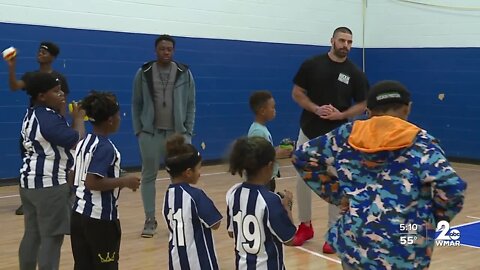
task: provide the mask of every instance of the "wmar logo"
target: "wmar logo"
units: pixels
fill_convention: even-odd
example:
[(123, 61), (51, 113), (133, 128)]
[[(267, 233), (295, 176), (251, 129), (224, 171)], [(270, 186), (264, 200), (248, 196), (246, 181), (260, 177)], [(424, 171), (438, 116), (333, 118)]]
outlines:
[(437, 225), (436, 229), (436, 233), (439, 233), (435, 240), (436, 246), (452, 246), (456, 247), (460, 246), (460, 231), (456, 229), (454, 229), (450, 230), (450, 225), (448, 221), (442, 220)]

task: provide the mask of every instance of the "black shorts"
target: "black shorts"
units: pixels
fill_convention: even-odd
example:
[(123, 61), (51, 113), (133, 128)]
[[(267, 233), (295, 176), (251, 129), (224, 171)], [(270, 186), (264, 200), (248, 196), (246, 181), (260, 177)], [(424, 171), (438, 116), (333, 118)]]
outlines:
[(74, 270), (97, 270), (101, 269), (110, 270), (118, 270), (118, 265), (119, 254), (121, 235), (121, 228), (119, 220), (102, 220), (91, 218), (73, 211), (71, 222), (71, 242), (74, 259)]

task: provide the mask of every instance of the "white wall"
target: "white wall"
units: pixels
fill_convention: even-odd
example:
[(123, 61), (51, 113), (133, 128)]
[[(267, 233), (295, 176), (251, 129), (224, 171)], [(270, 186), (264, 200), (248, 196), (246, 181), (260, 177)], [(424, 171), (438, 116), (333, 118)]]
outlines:
[(480, 47), (480, 0), (414, 0), (408, 2), (416, 2), (423, 3), (423, 5), (408, 3), (407, 1), (393, 0), (367, 0), (366, 19), (366, 46), (371, 48), (396, 47), (394, 48), (413, 47)]
[[(480, 47), (480, 0), (293, 0), (108, 0), (22, 0), (12, 1), (0, 0), (0, 22), (5, 22), (87, 29), (156, 34), (165, 33), (180, 36), (302, 44), (329, 45), (329, 40), (332, 30), (341, 24), (350, 27), (354, 32), (354, 47), (362, 47), (362, 3), (367, 2), (365, 22), (365, 45), (370, 48), (385, 47)], [(411, 3), (418, 2), (423, 5)]]
[(350, 27), (358, 39), (355, 46), (361, 46), (362, 0), (201, 0), (66, 0), (62, 1), (54, 0), (20, 0), (12, 1), (0, 0), (0, 21), (5, 22), (87, 29), (156, 34), (167, 33), (177, 36), (197, 37), (302, 44), (328, 45), (331, 32), (338, 26), (344, 25)]

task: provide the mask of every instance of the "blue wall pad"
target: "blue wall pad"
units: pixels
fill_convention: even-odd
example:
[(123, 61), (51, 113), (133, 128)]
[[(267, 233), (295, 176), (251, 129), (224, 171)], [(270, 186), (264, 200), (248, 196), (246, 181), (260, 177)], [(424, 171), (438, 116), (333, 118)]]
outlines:
[[(480, 59), (480, 48), (390, 48), (388, 49), (366, 49), (366, 70), (371, 84), (381, 80), (389, 79), (398, 80), (405, 84), (412, 93), (413, 107), (410, 120), (417, 124), (439, 139), (442, 147), (448, 156), (480, 160), (480, 129), (478, 125), (480, 112), (480, 93), (479, 89)], [(444, 98), (440, 99), (442, 93)]]
[[(298, 136), (299, 108), (291, 99), (292, 79), (300, 65), (306, 58), (328, 51), (329, 47), (196, 38), (177, 37), (176, 60), (189, 64), (196, 80), (197, 92), (197, 110), (194, 143), (200, 150), (200, 145), (203, 141), (207, 147), (201, 152), (206, 160), (220, 159), (233, 139), (246, 134), (253, 117), (248, 106), (248, 97), (253, 90), (266, 89), (272, 91), (277, 103), (277, 118), (268, 125), (276, 143), (286, 136), (294, 139)], [(112, 138), (122, 154), (122, 166), (127, 167), (140, 166), (141, 162), (136, 138), (133, 134), (130, 113), (132, 81), (135, 73), (142, 63), (155, 58), (154, 45), (155, 35), (72, 29), (4, 23), (0, 23), (0, 48), (18, 47), (17, 78), (26, 72), (37, 68), (36, 55), (39, 43), (44, 40), (54, 41), (60, 46), (61, 52), (53, 67), (67, 76), (71, 91), (70, 99), (78, 100), (85, 96), (91, 89), (112, 91), (118, 96), (122, 114), (122, 123), (119, 131)], [(0, 178), (16, 178), (21, 164), (18, 147), (18, 141), (21, 122), (28, 102), (25, 93), (21, 91), (13, 93), (8, 90), (7, 67), (4, 63), (0, 68), (0, 134)], [(361, 65), (361, 51), (355, 48), (350, 56), (357, 64)]]

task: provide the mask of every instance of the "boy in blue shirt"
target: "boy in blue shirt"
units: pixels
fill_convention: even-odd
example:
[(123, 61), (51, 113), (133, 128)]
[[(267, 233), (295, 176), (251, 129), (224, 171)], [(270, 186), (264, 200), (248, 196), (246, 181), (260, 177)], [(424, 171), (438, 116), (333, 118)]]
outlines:
[[(255, 115), (255, 120), (251, 125), (248, 132), (248, 137), (252, 137), (256, 136), (265, 138), (268, 141), (273, 145), (273, 140), (271, 134), (266, 126), (266, 123), (273, 120), (276, 115), (275, 105), (275, 101), (272, 95), (269, 91), (255, 91), (250, 97), (249, 104), (251, 109)], [(275, 177), (279, 176), (279, 164), (275, 160), (274, 167), (272, 177), (270, 182), (266, 185), (269, 190), (273, 192), (275, 189)], [(286, 158), (291, 155), (292, 149), (287, 149), (278, 147), (275, 149), (276, 155), (276, 159), (281, 158)]]

